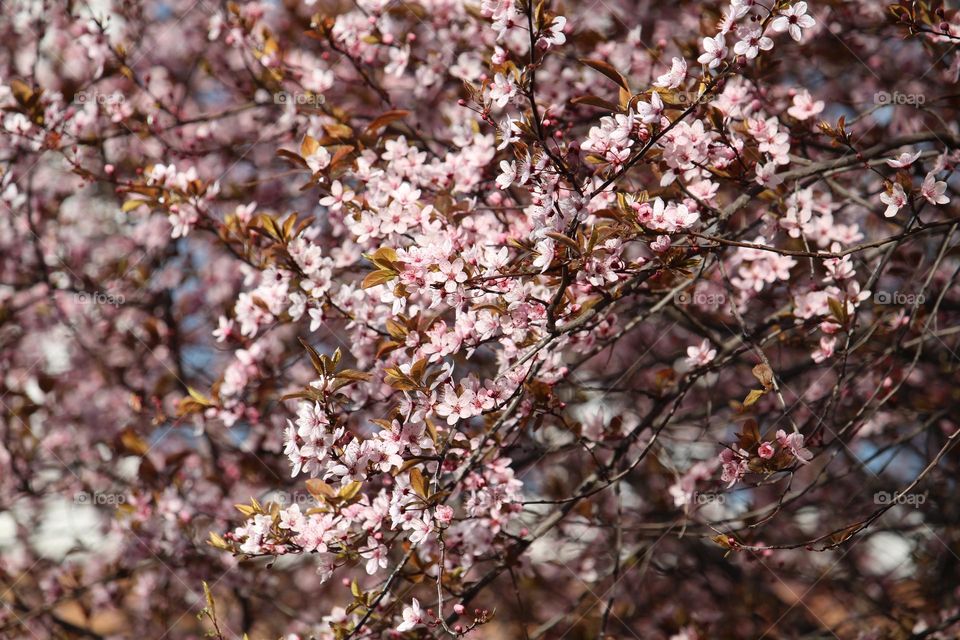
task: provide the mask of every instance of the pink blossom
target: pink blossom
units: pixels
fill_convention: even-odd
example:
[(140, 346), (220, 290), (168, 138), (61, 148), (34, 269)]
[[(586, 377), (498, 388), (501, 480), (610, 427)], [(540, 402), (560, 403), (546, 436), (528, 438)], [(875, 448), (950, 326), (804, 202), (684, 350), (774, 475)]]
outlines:
[(945, 182), (936, 180), (933, 172), (926, 175), (920, 190), (921, 196), (933, 205), (949, 204), (950, 200), (949, 196), (945, 195), (947, 185)]
[(725, 44), (725, 39), (723, 34), (719, 34), (711, 38), (704, 38), (702, 42), (704, 53), (698, 58), (698, 62), (706, 65), (711, 69), (717, 68), (727, 55), (727, 48)]
[[(3, 368), (0, 498), (4, 511), (3, 583), (15, 612), (0, 614), (4, 638), (82, 633), (89, 622), (43, 604), (74, 602), (82, 611), (115, 613), (130, 637), (161, 638), (177, 612), (194, 608), (201, 579), (211, 589), (200, 626), (234, 636), (240, 623), (285, 638), (410, 638), (451, 633), (478, 637), (602, 633), (680, 640), (790, 633), (787, 619), (768, 631), (771, 598), (728, 597), (775, 585), (766, 570), (784, 571), (804, 590), (819, 576), (832, 531), (850, 532), (851, 562), (815, 585), (822, 596), (855, 604), (863, 629), (891, 626), (869, 601), (897, 602), (897, 582), (876, 560), (922, 527), (950, 532), (950, 510), (910, 509), (910, 529), (888, 528), (882, 550), (871, 536), (888, 521), (850, 523), (877, 510), (860, 490), (877, 479), (834, 441), (826, 473), (802, 472), (815, 457), (804, 443), (834, 429), (857, 453), (883, 451), (888, 477), (910, 480), (923, 468), (932, 503), (949, 505), (949, 446), (957, 404), (951, 377), (958, 313), (951, 194), (960, 157), (955, 129), (960, 19), (952, 9), (890, 13), (881, 2), (520, 2), (516, 0), (199, 3), (167, 0), (139, 3), (8, 2), (0, 26), (8, 54), (0, 57), (0, 362)], [(911, 600), (915, 628), (949, 635), (957, 598), (936, 581), (947, 549), (927, 544), (928, 560), (908, 567), (911, 581), (933, 586)], [(783, 388), (756, 404), (757, 352), (765, 353)], [(665, 534), (642, 554), (667, 579), (613, 565)], [(81, 535), (47, 550), (66, 503)], [(614, 582), (605, 629), (587, 590)], [(695, 510), (712, 491), (739, 484), (726, 502)], [(784, 566), (760, 566), (773, 547), (785, 547)]]
[(502, 73), (497, 73), (491, 86), (490, 91), (490, 96), (494, 103), (499, 107), (504, 107), (507, 103), (517, 92), (516, 86)]
[(793, 104), (788, 110), (788, 114), (798, 120), (806, 120), (820, 114), (824, 109), (825, 103), (821, 100), (814, 101), (808, 90), (802, 90), (795, 95), (793, 99)]
[(551, 46), (558, 46), (566, 43), (566, 38), (563, 32), (568, 20), (563, 16), (556, 16), (551, 23), (546, 33), (541, 38), (542, 41)]
[(804, 438), (802, 434), (794, 432), (789, 435), (783, 430), (778, 430), (776, 434), (776, 438), (779, 444), (790, 452), (801, 464), (806, 464), (812, 459), (813, 455), (809, 450), (804, 447)]
[(880, 195), (880, 200), (888, 206), (884, 212), (884, 216), (889, 218), (895, 216), (901, 208), (907, 204), (908, 198), (902, 186), (898, 183), (893, 183), (892, 187), (890, 191), (886, 191)]
[(475, 414), (475, 409), (473, 403), (475, 396), (474, 392), (468, 389), (459, 394), (452, 387), (448, 386), (444, 390), (443, 400), (437, 404), (436, 411), (438, 416), (446, 418), (446, 422), (450, 425), (454, 425), (460, 420), (468, 419)]
[(330, 190), (330, 195), (320, 199), (319, 204), (328, 207), (333, 211), (338, 211), (346, 204), (352, 201), (355, 195), (354, 192), (347, 188), (345, 188), (339, 180), (335, 180), (331, 185)]
[(748, 469), (748, 453), (742, 450), (735, 452), (729, 449), (723, 449), (720, 455), (720, 460), (722, 467), (722, 481), (728, 483), (728, 486), (733, 486), (737, 482), (744, 477)]
[(679, 86), (686, 76), (687, 70), (687, 66), (686, 61), (682, 58), (674, 57), (671, 63), (671, 67), (670, 71), (658, 77), (654, 85), (662, 88), (673, 89)]
[(890, 158), (886, 160), (887, 165), (894, 168), (904, 168), (910, 166), (918, 159), (922, 152), (918, 151), (912, 154), (908, 152), (904, 152), (895, 158)]
[(717, 353), (715, 349), (710, 348), (709, 340), (705, 340), (696, 346), (691, 346), (687, 348), (687, 363), (693, 367), (698, 367), (707, 365), (715, 358)]
[(815, 25), (815, 21), (813, 17), (807, 14), (807, 2), (800, 0), (790, 7), (782, 11), (779, 16), (775, 18), (771, 24), (771, 28), (775, 31), (780, 32), (788, 31), (793, 40), (800, 42), (802, 35), (802, 29), (809, 29)]
[(368, 537), (366, 542), (367, 550), (361, 553), (361, 557), (366, 558), (365, 570), (368, 575), (373, 575), (380, 569), (385, 569), (388, 565), (389, 559), (387, 553), (387, 547), (379, 543), (371, 537)]
[(819, 347), (812, 355), (812, 359), (817, 363), (821, 363), (833, 356), (836, 343), (836, 337), (825, 337), (827, 336), (821, 338)]
[(446, 505), (438, 505), (435, 509), (435, 515), (437, 522), (444, 525), (448, 525), (452, 520), (454, 513), (453, 509)]
[(403, 622), (396, 627), (397, 632), (404, 632), (414, 628), (424, 623), (424, 612), (421, 610), (419, 602), (416, 598), (413, 598), (410, 606), (404, 606), (402, 613)]
[(760, 27), (749, 27), (742, 35), (741, 38), (734, 46), (734, 53), (738, 55), (743, 55), (749, 60), (755, 59), (761, 50), (766, 51), (773, 48), (773, 42), (769, 37), (763, 36)]
[(330, 164), (331, 156), (325, 147), (319, 146), (314, 150), (312, 154), (306, 157), (305, 160), (311, 171), (315, 173), (324, 169)]

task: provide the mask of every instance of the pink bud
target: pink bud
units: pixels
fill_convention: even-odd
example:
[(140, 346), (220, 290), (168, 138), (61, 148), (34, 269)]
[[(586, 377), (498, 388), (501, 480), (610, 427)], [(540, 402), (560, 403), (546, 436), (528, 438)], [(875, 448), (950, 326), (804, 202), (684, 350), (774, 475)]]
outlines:
[(435, 510), (435, 514), (436, 518), (440, 523), (444, 524), (448, 524), (452, 520), (454, 513), (453, 509), (446, 505), (438, 505)]

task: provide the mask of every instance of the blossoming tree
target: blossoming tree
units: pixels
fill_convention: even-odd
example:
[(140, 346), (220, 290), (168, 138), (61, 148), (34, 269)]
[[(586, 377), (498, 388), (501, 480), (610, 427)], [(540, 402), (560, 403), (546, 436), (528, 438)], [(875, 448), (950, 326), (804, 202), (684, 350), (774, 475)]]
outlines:
[(840, 1), (466, 0), (249, 1), (4, 0), (0, 20), (0, 208), (0, 430), (0, 635), (12, 637), (421, 638), (952, 638), (960, 631), (960, 513), (956, 508), (960, 243), (956, 169), (960, 156), (960, 12), (934, 0)]

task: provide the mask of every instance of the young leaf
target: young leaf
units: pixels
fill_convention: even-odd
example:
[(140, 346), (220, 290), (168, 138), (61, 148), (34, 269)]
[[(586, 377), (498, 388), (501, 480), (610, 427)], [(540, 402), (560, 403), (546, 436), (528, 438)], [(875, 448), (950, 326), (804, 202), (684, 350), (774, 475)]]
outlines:
[(427, 498), (426, 483), (425, 479), (420, 470), (416, 467), (410, 469), (409, 473), (411, 486), (420, 497), (425, 499)]
[(358, 481), (354, 481), (341, 488), (337, 495), (341, 499), (348, 502), (356, 496), (357, 496), (362, 487), (362, 483)]
[(743, 407), (749, 407), (756, 403), (767, 391), (764, 390), (755, 389), (750, 391), (743, 402)]
[(336, 491), (326, 482), (318, 478), (307, 479), (305, 484), (309, 493), (314, 497), (322, 501), (336, 496)]

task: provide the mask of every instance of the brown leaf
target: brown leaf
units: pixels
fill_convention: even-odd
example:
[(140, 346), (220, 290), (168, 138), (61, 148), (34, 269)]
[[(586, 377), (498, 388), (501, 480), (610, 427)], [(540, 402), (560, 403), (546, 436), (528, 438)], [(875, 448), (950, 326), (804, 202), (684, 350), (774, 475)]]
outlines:
[(294, 163), (302, 168), (309, 169), (307, 162), (299, 155), (286, 149), (281, 149), (276, 152), (276, 155)]
[(766, 363), (761, 363), (752, 368), (752, 373), (757, 380), (761, 383), (766, 390), (770, 390), (773, 385), (774, 375), (770, 367)]
[(846, 306), (836, 299), (831, 297), (832, 298), (828, 298), (828, 305), (833, 316), (842, 324), (846, 324), (847, 316)]
[(371, 379), (372, 375), (368, 373), (353, 369), (344, 369), (337, 372), (335, 377), (355, 381), (367, 381)]
[(386, 369), (385, 382), (392, 387), (401, 391), (412, 391), (419, 388), (417, 383), (401, 372), (397, 367)]
[(9, 85), (10, 83), (11, 92), (19, 103), (24, 104), (28, 103), (32, 98), (34, 93), (31, 87), (19, 79), (11, 79)]
[(324, 128), (327, 134), (332, 138), (340, 140), (350, 140), (353, 135), (353, 130), (348, 126), (344, 124), (334, 123), (324, 125)]
[(756, 403), (766, 392), (766, 390), (752, 389), (748, 394), (743, 402), (743, 407), (749, 407)]
[(345, 501), (349, 501), (358, 495), (362, 487), (362, 483), (358, 481), (354, 481), (341, 488), (336, 496)]
[(609, 101), (593, 95), (576, 96), (570, 100), (570, 103), (576, 105), (587, 105), (613, 112), (618, 111), (618, 106), (615, 104)]
[(367, 289), (386, 283), (393, 279), (398, 275), (395, 271), (387, 269), (382, 269), (369, 273), (361, 283), (361, 289)]
[(396, 340), (405, 340), (408, 332), (407, 328), (405, 326), (390, 318), (387, 318), (385, 322), (385, 327), (390, 336)]
[(213, 531), (209, 532), (209, 537), (208, 544), (213, 547), (222, 550), (230, 550), (231, 548), (229, 544), (219, 535)]
[(323, 357), (316, 351), (316, 349), (302, 338), (298, 337), (298, 339), (301, 344), (307, 351), (310, 357), (312, 363), (317, 373), (325, 376), (327, 373)]
[(579, 255), (580, 252), (580, 248), (576, 241), (565, 234), (554, 232), (548, 232), (544, 235), (570, 248)]
[(133, 429), (128, 427), (121, 432), (120, 437), (121, 443), (126, 450), (136, 455), (141, 456), (145, 455), (150, 448), (146, 441), (137, 434)]
[(382, 342), (379, 346), (376, 354), (376, 358), (379, 359), (385, 355), (400, 347), (402, 347), (404, 343), (399, 342), (390, 340)]
[(300, 151), (300, 155), (305, 158), (312, 156), (320, 147), (319, 141), (308, 135), (307, 134), (301, 144)]
[(144, 200), (138, 199), (132, 199), (124, 202), (122, 206), (122, 212), (126, 213), (134, 210), (144, 205), (149, 205), (149, 202)]
[(366, 257), (377, 266), (383, 269), (388, 269), (397, 270), (398, 256), (395, 250), (389, 247), (381, 247), (375, 252)]
[(416, 467), (410, 469), (409, 473), (411, 486), (420, 497), (425, 499), (427, 498), (426, 483), (425, 479), (420, 470)]
[(366, 131), (368, 133), (373, 133), (387, 126), (393, 122), (400, 120), (407, 116), (410, 112), (407, 110), (392, 110), (384, 113), (375, 119), (367, 126)]
[(749, 419), (744, 423), (742, 431), (737, 434), (738, 438), (738, 447), (745, 450), (751, 450), (760, 443), (761, 437), (758, 424), (755, 419)]
[(596, 59), (580, 59), (581, 62), (599, 72), (616, 83), (622, 88), (629, 92), (629, 87), (625, 78), (609, 63), (605, 61)]
[(318, 478), (314, 478), (306, 480), (306, 488), (311, 495), (321, 501), (336, 496), (336, 492), (329, 484)]

